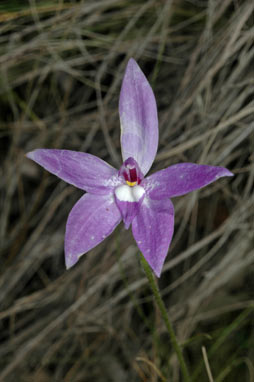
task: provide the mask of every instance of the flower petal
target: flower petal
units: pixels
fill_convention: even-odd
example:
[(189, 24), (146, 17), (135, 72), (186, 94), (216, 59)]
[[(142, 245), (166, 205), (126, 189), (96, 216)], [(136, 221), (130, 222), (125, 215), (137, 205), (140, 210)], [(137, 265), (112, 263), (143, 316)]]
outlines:
[(157, 201), (145, 198), (141, 206), (139, 214), (133, 219), (132, 227), (133, 235), (141, 252), (142, 252), (145, 258), (157, 277), (160, 277), (161, 272), (168, 250), (172, 237), (174, 229), (174, 208), (172, 202), (169, 200)]
[(149, 197), (155, 200), (159, 200), (166, 198), (176, 197), (201, 188), (215, 181), (221, 177), (235, 175), (225, 168), (215, 166), (201, 165), (190, 163), (181, 163), (169, 167), (163, 170), (157, 172), (146, 178), (143, 182), (147, 193), (148, 193)]
[(131, 223), (134, 218), (138, 213), (140, 209), (140, 207), (145, 195), (145, 191), (144, 188), (138, 185), (131, 187), (127, 185), (121, 185), (115, 189), (115, 197), (116, 203), (121, 213), (126, 229), (128, 229)]
[(66, 228), (65, 243), (65, 260), (67, 269), (73, 266), (78, 261), (80, 257), (101, 242), (112, 233), (112, 232), (121, 221), (121, 215), (119, 210), (115, 203), (113, 195), (98, 195), (86, 194), (81, 197), (72, 209), (68, 217)]
[(156, 101), (152, 90), (145, 76), (134, 59), (130, 59), (127, 66), (121, 89), (119, 105), (119, 109), (121, 128), (121, 142), (123, 162), (130, 157), (135, 159), (144, 175), (148, 172), (154, 160), (157, 151), (158, 143), (158, 122)]
[(112, 167), (104, 161), (93, 155), (85, 153), (68, 150), (46, 149), (38, 149), (28, 153), (26, 156), (42, 166), (48, 171), (56, 175), (60, 178), (69, 183), (88, 192), (96, 194), (106, 194), (118, 184), (117, 170)]

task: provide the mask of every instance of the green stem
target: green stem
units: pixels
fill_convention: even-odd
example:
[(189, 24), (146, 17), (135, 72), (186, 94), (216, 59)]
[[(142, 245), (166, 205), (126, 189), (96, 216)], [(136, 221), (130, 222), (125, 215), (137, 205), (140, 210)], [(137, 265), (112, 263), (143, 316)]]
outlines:
[(171, 323), (168, 317), (167, 311), (164, 303), (160, 295), (160, 293), (155, 281), (152, 271), (151, 271), (150, 267), (142, 254), (141, 255), (141, 262), (145, 272), (151, 288), (156, 302), (158, 306), (165, 324), (171, 340), (171, 342), (178, 358), (179, 362), (185, 382), (189, 382), (191, 380), (190, 379), (186, 364), (184, 360), (181, 348), (178, 343)]

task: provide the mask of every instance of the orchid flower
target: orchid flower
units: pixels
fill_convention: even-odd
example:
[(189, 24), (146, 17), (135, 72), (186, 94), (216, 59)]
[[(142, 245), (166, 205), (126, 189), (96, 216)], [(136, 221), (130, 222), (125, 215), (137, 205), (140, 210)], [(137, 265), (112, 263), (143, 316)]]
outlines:
[(73, 266), (81, 256), (96, 246), (112, 233), (118, 224), (123, 220), (126, 230), (131, 224), (134, 238), (138, 247), (156, 276), (160, 276), (173, 234), (174, 226), (174, 208), (170, 198), (185, 194), (203, 187), (223, 176), (232, 176), (233, 174), (225, 168), (189, 163), (182, 163), (171, 166), (144, 178), (151, 167), (157, 151), (158, 143), (158, 122), (156, 102), (153, 92), (145, 76), (134, 59), (130, 59), (126, 69), (121, 89), (119, 107), (121, 130), (121, 144), (123, 163), (119, 171), (101, 159), (91, 154), (67, 150), (49, 149), (38, 149), (28, 153), (27, 157), (31, 159), (66, 182), (86, 191), (73, 207), (68, 217), (65, 238), (65, 260), (67, 269)]

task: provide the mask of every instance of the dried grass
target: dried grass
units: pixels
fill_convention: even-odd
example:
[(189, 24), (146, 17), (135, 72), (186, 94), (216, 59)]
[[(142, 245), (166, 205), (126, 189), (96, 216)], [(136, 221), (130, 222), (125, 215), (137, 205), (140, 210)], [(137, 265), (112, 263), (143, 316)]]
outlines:
[[(235, 173), (235, 178), (220, 180), (205, 189), (174, 200), (176, 215), (175, 236), (159, 284), (181, 342), (185, 343), (185, 354), (196, 381), (208, 381), (207, 364), (215, 381), (254, 380), (252, 359), (254, 344), (251, 318), (253, 302), (254, 216), (254, 144), (253, 1), (150, 0), (52, 1), (47, 3), (31, 0), (27, 6), (5, 2), (0, 7), (0, 94), (1, 110), (0, 139), (1, 183), (0, 246), (1, 252), (0, 297), (1, 342), (0, 347), (0, 381), (76, 381), (179, 381), (179, 370), (157, 310), (153, 307), (145, 278), (140, 269), (137, 249), (130, 234), (121, 227), (102, 244), (83, 257), (77, 266), (67, 272), (64, 267), (63, 241), (66, 218), (74, 202), (81, 196), (81, 192), (61, 182), (25, 158), (24, 153), (39, 147), (71, 149), (90, 152), (117, 166), (121, 163), (117, 106), (121, 81), (128, 58), (132, 56), (137, 60), (152, 84), (158, 104), (160, 124), (160, 146), (153, 170), (183, 161), (225, 166)], [(208, 352), (220, 339), (218, 352)], [(236, 323), (229, 334), (224, 332), (231, 322)], [(206, 367), (202, 355), (202, 345), (206, 352)]]

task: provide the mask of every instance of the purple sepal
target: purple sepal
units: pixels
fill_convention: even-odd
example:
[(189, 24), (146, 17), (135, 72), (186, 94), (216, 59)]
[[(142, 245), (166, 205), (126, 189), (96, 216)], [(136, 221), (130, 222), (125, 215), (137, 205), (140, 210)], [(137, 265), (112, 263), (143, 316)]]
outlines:
[(145, 76), (134, 59), (130, 59), (127, 65), (121, 89), (119, 104), (119, 109), (121, 128), (121, 140), (122, 156), (124, 161), (130, 157), (135, 159), (144, 175), (148, 172), (154, 160), (157, 151), (158, 143), (158, 122), (156, 101), (152, 90)]
[(168, 199), (160, 201), (150, 199), (146, 197), (143, 202), (140, 208), (139, 214), (133, 219), (132, 226), (133, 235), (140, 250), (157, 277), (160, 277), (161, 272), (168, 250), (172, 237), (174, 229), (174, 208), (172, 202)]
[(151, 199), (158, 200), (179, 196), (204, 187), (222, 177), (227, 176), (234, 176), (231, 172), (225, 168), (215, 166), (201, 165), (190, 163), (180, 163), (182, 164), (177, 164), (157, 172), (146, 178), (142, 183), (145, 188), (147, 193)]
[(65, 261), (67, 269), (73, 266), (78, 261), (80, 257), (101, 242), (112, 233), (112, 232), (121, 221), (121, 215), (119, 210), (115, 203), (113, 194), (107, 195), (98, 195), (86, 194), (81, 197), (72, 209), (68, 217), (66, 228), (65, 241)]
[(88, 192), (96, 194), (107, 194), (119, 183), (118, 176), (118, 171), (101, 159), (93, 155), (85, 153), (68, 150), (48, 149), (38, 149), (25, 155), (34, 161), (50, 172), (56, 175), (64, 181)]

